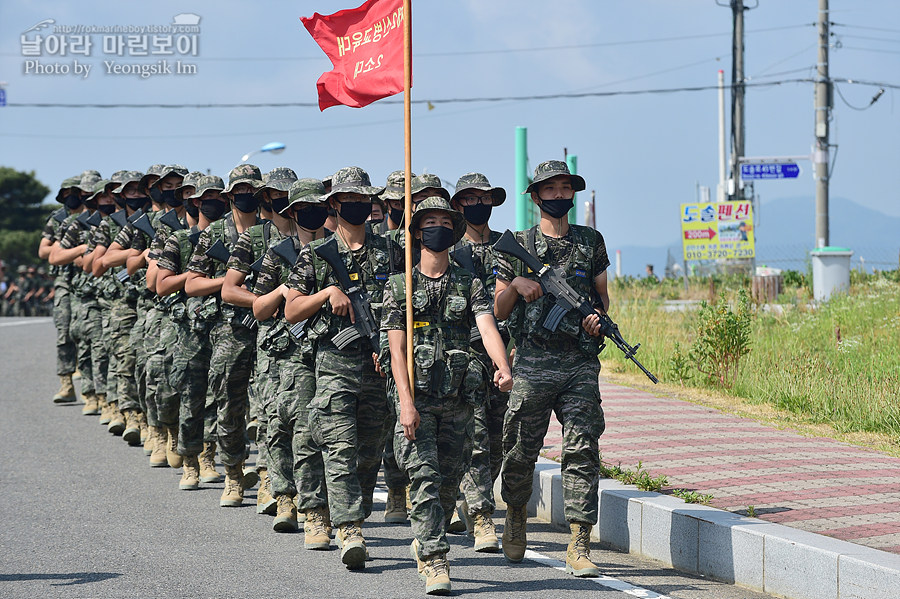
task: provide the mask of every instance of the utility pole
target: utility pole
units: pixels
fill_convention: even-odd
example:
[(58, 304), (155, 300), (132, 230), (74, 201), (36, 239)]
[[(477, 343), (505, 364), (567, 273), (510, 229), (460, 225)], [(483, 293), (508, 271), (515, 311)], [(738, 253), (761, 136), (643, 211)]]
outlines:
[(815, 175), (816, 207), (815, 242), (817, 248), (829, 246), (829, 123), (832, 105), (831, 85), (828, 62), (829, 52), (829, 15), (828, 0), (819, 0), (819, 9), (817, 26), (819, 47), (818, 48), (817, 75), (815, 87), (815, 131), (816, 145), (813, 157)]
[(742, 199), (742, 192), (739, 185), (740, 179), (740, 166), (739, 159), (744, 156), (745, 140), (744, 107), (745, 88), (744, 83), (744, 0), (732, 0), (731, 5), (733, 16), (733, 58), (732, 81), (732, 139), (731, 172), (733, 183), (733, 192), (730, 199), (735, 200)]

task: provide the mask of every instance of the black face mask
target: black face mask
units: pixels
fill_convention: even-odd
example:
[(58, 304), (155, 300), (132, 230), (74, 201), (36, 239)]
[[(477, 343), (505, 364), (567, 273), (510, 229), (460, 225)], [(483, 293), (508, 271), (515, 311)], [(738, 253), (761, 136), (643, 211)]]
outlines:
[(281, 214), (287, 207), (289, 203), (289, 197), (285, 197), (283, 198), (273, 199), (271, 203), (271, 208), (275, 213)]
[(149, 189), (149, 194), (152, 201), (157, 203), (161, 203), (162, 199), (162, 192), (158, 187), (154, 186)]
[(145, 196), (134, 198), (126, 198), (125, 201), (126, 205), (133, 210), (137, 210), (142, 208), (146, 205), (147, 201), (147, 197)]
[(267, 211), (271, 212), (273, 209), (273, 204), (264, 200), (259, 200), (259, 205), (261, 209)]
[(324, 225), (324, 223), (328, 216), (327, 206), (323, 205), (314, 205), (309, 208), (297, 212), (295, 218), (298, 225), (306, 230), (313, 231), (317, 230)]
[(542, 200), (539, 208), (554, 218), (560, 218), (567, 214), (574, 206), (574, 199), (558, 199), (554, 200)]
[(487, 205), (480, 203), (468, 206), (463, 206), (463, 214), (466, 221), (474, 225), (482, 225), (488, 222), (492, 212), (492, 205)]
[(126, 204), (124, 198), (121, 197), (117, 195), (114, 195), (114, 200), (117, 206), (121, 208), (125, 208)]
[(231, 195), (233, 204), (240, 212), (247, 213), (252, 213), (256, 212), (259, 206), (259, 202), (253, 193), (235, 193)]
[(392, 222), (399, 225), (402, 221), (404, 217), (405, 212), (403, 208), (396, 209), (392, 208), (389, 208), (389, 216)]
[(98, 210), (103, 214), (108, 216), (109, 215), (116, 211), (117, 207), (113, 204), (103, 204), (98, 206)]
[(436, 252), (440, 252), (449, 248), (454, 244), (455, 240), (454, 230), (441, 226), (430, 226), (421, 228), (422, 237), (421, 241), (424, 246), (429, 249)]
[(199, 218), (199, 208), (191, 201), (187, 201), (182, 203), (183, 204), (188, 215), (195, 219)]
[(352, 225), (362, 225), (368, 218), (371, 214), (372, 206), (371, 202), (348, 202), (340, 204), (340, 217)]
[(199, 210), (210, 222), (215, 221), (221, 218), (224, 213), (226, 208), (226, 204), (219, 200), (202, 200)]
[(182, 205), (182, 200), (176, 198), (175, 194), (175, 190), (165, 190), (160, 193), (161, 199), (164, 202), (169, 206), (174, 208)]
[(73, 193), (64, 197), (64, 203), (66, 207), (70, 210), (74, 210), (78, 208), (82, 205), (81, 195), (77, 193)]

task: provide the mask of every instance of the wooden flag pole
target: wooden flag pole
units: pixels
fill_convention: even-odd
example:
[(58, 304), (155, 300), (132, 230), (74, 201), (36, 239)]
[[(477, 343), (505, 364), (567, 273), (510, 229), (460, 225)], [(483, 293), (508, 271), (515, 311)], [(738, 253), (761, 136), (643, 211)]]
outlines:
[(412, 286), (412, 238), (409, 226), (412, 216), (411, 189), (411, 104), (412, 52), (411, 0), (403, 0), (404, 39), (404, 113), (405, 135), (405, 202), (404, 209), (405, 243), (406, 334), (407, 352), (407, 361), (410, 395), (415, 401), (415, 385), (414, 364)]

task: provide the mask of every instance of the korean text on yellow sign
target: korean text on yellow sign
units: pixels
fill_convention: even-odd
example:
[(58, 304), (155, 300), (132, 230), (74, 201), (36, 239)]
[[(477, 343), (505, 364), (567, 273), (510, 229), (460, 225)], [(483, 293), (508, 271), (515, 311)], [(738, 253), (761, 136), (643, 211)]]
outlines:
[(684, 260), (703, 260), (751, 258), (755, 256), (754, 226), (751, 202), (724, 202), (722, 203), (694, 203), (681, 205), (681, 223)]

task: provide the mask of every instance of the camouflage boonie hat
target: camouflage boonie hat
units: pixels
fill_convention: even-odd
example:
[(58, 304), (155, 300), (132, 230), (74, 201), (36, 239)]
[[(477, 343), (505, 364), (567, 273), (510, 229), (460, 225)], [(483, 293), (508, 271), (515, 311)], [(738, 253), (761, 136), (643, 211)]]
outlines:
[(162, 170), (159, 176), (149, 187), (153, 187), (161, 180), (170, 175), (177, 175), (183, 178), (188, 174), (188, 170), (183, 166), (176, 164), (166, 165)]
[(196, 182), (196, 187), (195, 191), (188, 199), (200, 198), (206, 190), (211, 190), (222, 191), (226, 188), (222, 178), (212, 175), (202, 175)]
[(278, 167), (264, 174), (262, 180), (264, 185), (256, 191), (257, 195), (266, 189), (278, 190), (277, 191), (289, 192), (292, 184), (298, 180), (296, 173), (292, 169), (285, 167)]
[(95, 185), (98, 181), (103, 180), (98, 171), (84, 171), (79, 182), (75, 187), (85, 192), (92, 193)]
[(475, 189), (490, 192), (493, 199), (493, 206), (498, 206), (504, 203), (506, 196), (506, 191), (501, 187), (492, 187), (484, 174), (474, 172), (463, 175), (458, 179), (452, 199), (456, 199), (463, 192), (471, 189)]
[(572, 187), (576, 192), (583, 191), (586, 187), (585, 181), (581, 176), (571, 174), (569, 170), (568, 166), (565, 162), (556, 160), (551, 160), (540, 163), (536, 168), (534, 173), (533, 181), (521, 195), (528, 194), (537, 190), (537, 185), (542, 182), (555, 176), (566, 175), (570, 177)]
[(229, 175), (228, 185), (225, 188), (223, 193), (230, 193), (235, 186), (241, 183), (246, 183), (251, 185), (255, 190), (261, 187), (263, 183), (261, 172), (257, 166), (250, 164), (240, 164), (232, 169)]
[(201, 171), (194, 171), (185, 175), (180, 186), (175, 189), (176, 196), (183, 195), (185, 188), (190, 187), (196, 188), (199, 181), (204, 175)]
[(81, 175), (69, 177), (63, 180), (56, 196), (56, 202), (63, 203), (62, 197), (64, 192), (79, 185), (81, 180)]
[[(453, 209), (445, 198), (437, 196), (429, 196), (417, 204), (410, 222), (410, 234), (419, 229), (419, 224), (426, 212), (436, 210), (448, 213), (452, 218), (454, 225), (454, 244), (460, 240), (465, 234), (467, 226), (465, 219), (461, 212)], [(413, 238), (414, 246), (418, 247), (419, 241)]]
[[(379, 197), (383, 200), (400, 200), (405, 199), (405, 170), (399, 170), (393, 172), (388, 176), (385, 189)], [(415, 174), (411, 172), (411, 184), (417, 178)]]
[(325, 198), (327, 199), (338, 193), (356, 193), (368, 196), (379, 195), (384, 188), (372, 186), (369, 176), (366, 171), (359, 167), (346, 167), (337, 171), (332, 177), (332, 188)]
[(95, 201), (97, 198), (97, 196), (105, 192), (112, 192), (119, 184), (110, 180), (105, 179), (101, 179), (95, 183), (92, 194), (87, 201)]
[(290, 187), (288, 198), (289, 202), (285, 210), (298, 203), (312, 203), (319, 204), (325, 202), (325, 187), (322, 181), (314, 178), (304, 178), (296, 180)]
[(427, 173), (411, 179), (411, 194), (415, 194), (425, 189), (432, 188), (436, 190), (436, 193), (443, 197), (449, 202), (451, 198), (449, 191), (442, 186), (441, 179), (436, 175)]
[(140, 183), (144, 176), (144, 174), (139, 171), (118, 171), (113, 174), (111, 180), (120, 186), (114, 193), (120, 194), (129, 183)]
[(166, 167), (164, 164), (154, 164), (149, 167), (139, 182), (139, 187), (145, 189), (149, 187), (151, 180), (155, 181), (154, 177), (158, 179)]

